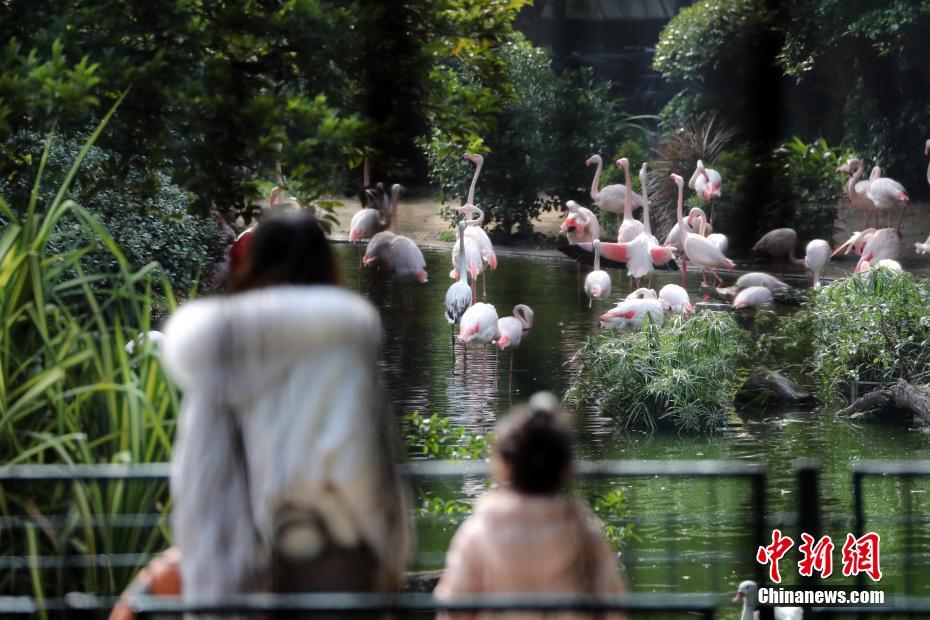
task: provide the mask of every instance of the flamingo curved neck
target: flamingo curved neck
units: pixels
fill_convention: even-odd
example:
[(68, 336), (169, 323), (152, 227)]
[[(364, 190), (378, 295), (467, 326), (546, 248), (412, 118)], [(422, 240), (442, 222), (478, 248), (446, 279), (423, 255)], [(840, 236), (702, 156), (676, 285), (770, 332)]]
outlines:
[(640, 175), (642, 197), (643, 201), (643, 223), (644, 231), (647, 236), (651, 236), (651, 228), (649, 216), (649, 202), (646, 185), (646, 177), (645, 173)]
[(678, 184), (676, 180), (676, 184), (678, 187), (677, 212), (677, 216), (679, 228), (679, 232), (682, 245), (686, 239), (689, 232), (685, 225), (683, 214), (683, 184)]
[(483, 165), (483, 159), (476, 164), (476, 166), (467, 196), (466, 204), (474, 204), (474, 195), (477, 181), (480, 174), (481, 169)]
[(624, 220), (628, 220), (632, 219), (632, 191), (631, 180), (629, 170), (629, 164), (627, 161), (624, 165), (625, 191), (624, 214)]
[(470, 213), (467, 215), (466, 224), (472, 226), (479, 226), (483, 223), (484, 217), (483, 211), (477, 207), (473, 207), (476, 217), (472, 218)]
[(596, 171), (592, 182), (590, 196), (596, 203), (600, 194), (599, 186), (599, 182), (603, 167), (603, 161), (600, 156), (597, 156), (596, 163)]
[(856, 199), (858, 195), (856, 191), (856, 185), (862, 176), (864, 169), (864, 164), (858, 160), (853, 160), (854, 170), (847, 186), (847, 192), (851, 200)]
[(459, 282), (464, 282), (467, 286), (467, 262), (465, 250), (465, 225), (459, 225), (459, 258), (457, 266), (459, 270)]
[(600, 253), (601, 253), (599, 241), (595, 241), (593, 245), (594, 245), (594, 271), (600, 271)]

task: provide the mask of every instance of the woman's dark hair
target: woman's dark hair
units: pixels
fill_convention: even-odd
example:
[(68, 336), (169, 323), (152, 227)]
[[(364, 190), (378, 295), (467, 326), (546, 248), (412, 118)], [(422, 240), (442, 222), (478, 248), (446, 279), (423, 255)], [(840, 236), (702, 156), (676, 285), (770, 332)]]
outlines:
[(245, 251), (243, 264), (230, 282), (230, 290), (237, 292), (268, 286), (288, 284), (335, 284), (338, 280), (335, 262), (329, 243), (322, 228), (316, 219), (302, 210), (268, 214), (257, 227)]
[(564, 486), (572, 461), (572, 445), (571, 434), (566, 424), (562, 422), (555, 398), (548, 394), (536, 394), (528, 405), (515, 407), (499, 425), (496, 433), (495, 450), (499, 457), (509, 467), (511, 487), (518, 492), (530, 494), (554, 494)]

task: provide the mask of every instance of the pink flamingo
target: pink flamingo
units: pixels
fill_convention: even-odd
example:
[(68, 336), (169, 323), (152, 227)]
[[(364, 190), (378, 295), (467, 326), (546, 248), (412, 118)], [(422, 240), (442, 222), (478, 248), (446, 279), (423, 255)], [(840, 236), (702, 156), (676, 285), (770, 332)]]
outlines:
[(821, 276), (825, 265), (830, 261), (831, 249), (828, 242), (822, 239), (816, 239), (809, 242), (805, 249), (805, 255), (804, 262), (805, 268), (811, 272), (812, 276), (812, 286), (816, 289), (821, 287)]
[(733, 262), (724, 256), (717, 246), (701, 235), (688, 231), (685, 224), (683, 214), (683, 191), (684, 181), (682, 177), (676, 174), (672, 174), (671, 179), (678, 187), (677, 216), (678, 222), (681, 232), (685, 254), (702, 272), (702, 281), (706, 282), (706, 274), (709, 270), (719, 284), (723, 281), (716, 273), (716, 269), (726, 268), (731, 271), (735, 268)]
[(696, 164), (695, 171), (689, 181), (688, 186), (693, 190), (706, 202), (711, 204), (711, 222), (715, 221), (714, 214), (714, 206), (711, 201), (721, 196), (722, 177), (718, 171), (705, 168), (703, 161), (699, 159)]
[(867, 192), (867, 196), (875, 205), (880, 212), (884, 212), (888, 214), (887, 221), (887, 226), (891, 227), (891, 212), (893, 208), (900, 207), (900, 213), (898, 221), (897, 228), (900, 229), (900, 225), (903, 218), (904, 209), (909, 203), (909, 197), (905, 189), (902, 184), (893, 179), (885, 177), (881, 177), (870, 182)]
[[(675, 248), (682, 253), (682, 276), (683, 284), (686, 284), (687, 259), (684, 250), (681, 233), (682, 229), (678, 224), (674, 224), (665, 238), (664, 245)], [(689, 212), (685, 225), (686, 232), (699, 232), (697, 228), (693, 227), (690, 223), (699, 215), (704, 216), (702, 221), (706, 222), (706, 216), (703, 210), (697, 207), (693, 207)], [(711, 224), (707, 222), (705, 231), (712, 232), (713, 228)]]
[(425, 260), (420, 250), (413, 241), (404, 236), (396, 235), (390, 231), (383, 231), (373, 236), (366, 248), (366, 252), (363, 258), (363, 266), (369, 266), (372, 262), (380, 261), (388, 272), (392, 273), (398, 278), (413, 278), (422, 283), (428, 282), (428, 275), (425, 269)]
[(640, 327), (647, 316), (653, 324), (661, 325), (663, 321), (663, 313), (662, 302), (656, 298), (643, 298), (641, 299), (625, 299), (618, 303), (616, 307), (602, 315), (599, 320), (601, 327), (613, 328)]
[(565, 234), (568, 242), (572, 244), (589, 243), (600, 238), (600, 226), (597, 218), (592, 211), (569, 199), (565, 205), (567, 214), (560, 227), (560, 233)]
[(373, 208), (363, 208), (354, 214), (350, 224), (349, 240), (353, 242), (367, 239), (384, 230), (396, 231), (397, 209), (400, 195), (407, 189), (396, 183), (392, 186), (389, 207), (386, 216), (383, 211)]
[(746, 308), (757, 308), (769, 304), (773, 301), (773, 294), (769, 288), (762, 286), (755, 286), (744, 289), (740, 292), (735, 299), (731, 307), (736, 310)]
[[(484, 217), (483, 211), (474, 205), (469, 203), (457, 208), (456, 211), (465, 215), (465, 221), (467, 225), (465, 232), (466, 237), (473, 240), (477, 244), (480, 256), (483, 262), (493, 270), (497, 267), (497, 260), (493, 245), (485, 231), (481, 227)], [(486, 271), (483, 267), (480, 271), (482, 278), (483, 297), (486, 301), (487, 296), (486, 291)], [(477, 214), (477, 217), (471, 218), (471, 214)]]
[[(764, 252), (773, 257), (773, 260), (782, 257), (795, 264), (799, 264), (803, 263), (803, 259), (798, 259), (796, 255), (796, 247), (798, 240), (797, 232), (791, 228), (778, 228), (765, 233), (756, 243), (752, 248), (752, 251), (759, 252)], [(780, 261), (781, 268), (781, 272), (784, 273), (784, 263)]]
[(693, 313), (693, 308), (688, 293), (683, 287), (675, 284), (667, 284), (659, 291), (658, 296), (664, 311), (675, 313)]
[[(523, 335), (531, 329), (533, 324), (534, 313), (529, 306), (522, 304), (517, 304), (513, 310), (513, 315), (501, 318), (497, 321), (499, 336), (497, 339), (497, 345), (500, 351), (510, 348), (515, 348), (519, 346), (522, 340)], [(512, 374), (513, 358), (513, 352), (511, 355), (509, 373)]]
[(594, 270), (588, 274), (585, 280), (584, 287), (585, 292), (589, 299), (589, 310), (594, 299), (601, 300), (610, 296), (611, 290), (611, 279), (607, 272), (600, 269), (600, 256), (601, 252), (600, 248), (601, 242), (598, 238), (593, 241), (594, 253)]
[[(585, 162), (588, 167), (596, 164), (597, 167), (590, 191), (591, 200), (602, 210), (618, 214), (623, 213), (625, 208), (625, 200), (626, 186), (622, 184), (614, 184), (599, 188), (599, 183), (603, 168), (603, 161), (600, 155), (594, 154)], [(632, 200), (634, 209), (642, 206), (642, 198), (638, 194), (632, 193)]]
[(847, 164), (837, 167), (836, 172), (844, 172), (850, 175), (846, 185), (846, 192), (853, 207), (865, 212), (866, 219), (865, 226), (869, 227), (870, 214), (878, 212), (875, 203), (868, 196), (868, 189), (873, 179), (860, 180), (864, 172), (864, 164), (859, 158), (854, 158), (849, 160)]
[(459, 234), (459, 263), (457, 267), (460, 275), (459, 280), (452, 284), (447, 291), (444, 304), (447, 321), (452, 325), (459, 321), (473, 301), (473, 292), (467, 281), (467, 265), (464, 264), (465, 253), (465, 238), (464, 231), (467, 225), (461, 220), (458, 224)]
[[(491, 344), (500, 337), (497, 312), (493, 305), (481, 302), (477, 302), (467, 309), (461, 318), (459, 332), (459, 341), (467, 346), (481, 346), (484, 350), (484, 365), (486, 369), (487, 357), (487, 345)], [(485, 374), (484, 368), (481, 376)]]

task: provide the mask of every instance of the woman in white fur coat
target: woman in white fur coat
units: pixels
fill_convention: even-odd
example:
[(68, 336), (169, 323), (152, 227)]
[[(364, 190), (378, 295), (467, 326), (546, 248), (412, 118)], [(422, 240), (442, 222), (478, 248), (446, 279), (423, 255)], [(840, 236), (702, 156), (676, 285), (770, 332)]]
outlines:
[(296, 213), (267, 219), (258, 227), (232, 295), (192, 301), (179, 308), (167, 325), (162, 356), (165, 367), (184, 392), (172, 466), (173, 529), (175, 545), (180, 549), (183, 597), (190, 601), (218, 601), (233, 593), (269, 591), (389, 591), (402, 583), (410, 539), (403, 494), (396, 467), (395, 434), (375, 363), (382, 333), (376, 309), (358, 295), (336, 287), (334, 261), (321, 228), (311, 217)]

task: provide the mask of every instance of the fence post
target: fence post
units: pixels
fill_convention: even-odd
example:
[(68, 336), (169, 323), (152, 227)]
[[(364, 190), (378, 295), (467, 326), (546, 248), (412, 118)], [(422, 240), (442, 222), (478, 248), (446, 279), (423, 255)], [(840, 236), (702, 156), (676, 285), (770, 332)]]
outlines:
[[(764, 546), (768, 543), (766, 528), (766, 503), (765, 498), (766, 476), (765, 472), (758, 472), (752, 478), (752, 489), (751, 498), (753, 514), (753, 532), (756, 548)], [(756, 562), (755, 580), (760, 586), (764, 584), (767, 577), (765, 566)], [(759, 608), (759, 620), (774, 620), (774, 608), (770, 607)]]
[[(798, 545), (801, 541), (800, 533), (809, 533), (815, 540), (819, 540), (821, 533), (821, 523), (819, 489), (819, 482), (820, 462), (815, 459), (801, 458), (794, 461), (794, 467), (797, 478), (799, 499), (798, 510)], [(815, 588), (817, 579), (813, 575), (807, 577), (801, 576), (801, 583), (805, 588)]]

